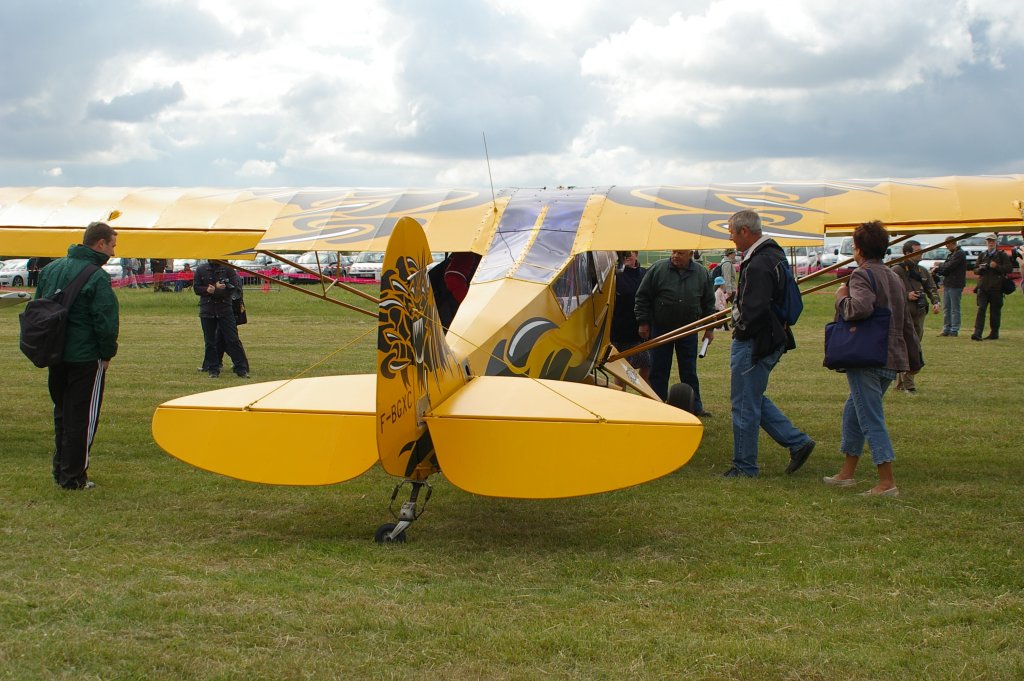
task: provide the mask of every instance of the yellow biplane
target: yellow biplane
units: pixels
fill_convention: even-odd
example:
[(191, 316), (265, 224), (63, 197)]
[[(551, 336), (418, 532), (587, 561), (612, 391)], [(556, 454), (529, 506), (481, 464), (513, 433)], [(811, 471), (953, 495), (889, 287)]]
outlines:
[[(378, 319), (376, 374), (307, 378), (245, 385), (183, 397), (159, 405), (151, 423), (156, 442), (168, 453), (199, 468), (253, 482), (287, 485), (328, 485), (357, 477), (379, 461), (386, 472), (401, 479), (391, 499), (408, 483), (411, 496), (376, 534), (377, 542), (401, 541), (429, 498), (428, 477), (440, 471), (455, 486), (478, 495), (519, 498), (555, 498), (606, 492), (649, 481), (678, 469), (694, 455), (704, 431), (698, 418), (661, 401), (623, 359), (607, 360), (616, 354), (609, 341), (617, 250), (710, 249), (728, 247), (727, 218), (738, 209), (757, 209), (767, 232), (783, 245), (819, 244), (825, 235), (847, 234), (864, 219), (881, 219), (897, 232), (989, 231), (1020, 223), (1014, 201), (1024, 198), (1024, 175), (899, 180), (503, 190), (498, 193), (470, 190), (319, 189), (0, 188), (0, 253), (58, 256), (80, 238), (85, 224), (117, 211), (118, 256), (227, 259), (283, 251), (386, 251), (374, 314)], [(431, 251), (477, 254), (479, 261), (457, 313), (442, 323), (430, 275)], [(636, 390), (619, 389), (611, 376)]]

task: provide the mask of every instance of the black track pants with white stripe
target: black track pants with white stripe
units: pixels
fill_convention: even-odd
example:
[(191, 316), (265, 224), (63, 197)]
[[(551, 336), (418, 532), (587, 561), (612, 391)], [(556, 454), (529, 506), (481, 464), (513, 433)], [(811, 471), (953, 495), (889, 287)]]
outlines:
[(53, 458), (53, 476), (58, 484), (67, 488), (78, 488), (86, 483), (90, 449), (97, 430), (105, 381), (106, 365), (103, 361), (98, 361), (79, 363), (67, 362), (49, 368), (49, 392), (54, 405), (55, 452)]

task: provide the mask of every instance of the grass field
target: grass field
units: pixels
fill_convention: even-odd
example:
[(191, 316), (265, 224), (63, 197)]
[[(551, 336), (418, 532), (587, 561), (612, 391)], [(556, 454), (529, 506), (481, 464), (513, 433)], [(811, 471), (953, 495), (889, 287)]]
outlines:
[[(812, 295), (797, 330), (799, 347), (774, 371), (770, 393), (791, 418), (820, 443), (806, 467), (785, 477), (786, 453), (763, 437), (759, 480), (721, 479), (731, 457), (726, 338), (717, 339), (700, 367), (706, 409), (712, 411), (699, 452), (682, 470), (647, 485), (595, 497), (539, 502), (485, 499), (466, 494), (438, 477), (430, 506), (401, 546), (376, 546), (371, 533), (384, 520), (393, 481), (377, 469), (349, 483), (325, 488), (279, 488), (243, 483), (193, 469), (158, 450), (148, 427), (154, 406), (170, 398), (239, 382), (227, 372), (217, 383), (196, 372), (202, 350), (194, 296), (122, 290), (121, 349), (111, 368), (90, 474), (99, 486), (91, 492), (61, 492), (49, 476), (52, 429), (45, 371), (34, 369), (18, 351), (16, 310), (0, 310), (0, 371), (5, 378), (0, 409), (0, 679), (247, 679), (251, 678), (456, 679), (1019, 679), (1024, 678), (1024, 591), (1020, 348), (1024, 339), (1024, 301), (1019, 293), (1007, 298), (1000, 342), (937, 338), (939, 317), (929, 317), (919, 397), (888, 394), (885, 406), (897, 453), (895, 468), (901, 499), (861, 499), (875, 474), (866, 460), (854, 491), (825, 487), (819, 479), (838, 470), (839, 417), (846, 390), (843, 376), (821, 369), (821, 329), (830, 316), (831, 296)], [(373, 370), (374, 320), (290, 293), (247, 294), (250, 324), (242, 329), (255, 380)], [(965, 323), (973, 320), (973, 295), (964, 299)]]

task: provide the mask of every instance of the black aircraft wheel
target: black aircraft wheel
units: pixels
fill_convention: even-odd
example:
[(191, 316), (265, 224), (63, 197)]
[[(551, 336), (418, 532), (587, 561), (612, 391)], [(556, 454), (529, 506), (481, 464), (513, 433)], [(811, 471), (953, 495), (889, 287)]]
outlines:
[(404, 530), (396, 537), (392, 539), (388, 535), (395, 529), (396, 525), (395, 523), (386, 523), (378, 527), (374, 536), (374, 541), (379, 544), (392, 543), (406, 543), (406, 534)]
[(677, 383), (670, 386), (667, 400), (668, 404), (692, 414), (695, 412), (695, 398), (693, 390), (688, 384), (682, 383)]

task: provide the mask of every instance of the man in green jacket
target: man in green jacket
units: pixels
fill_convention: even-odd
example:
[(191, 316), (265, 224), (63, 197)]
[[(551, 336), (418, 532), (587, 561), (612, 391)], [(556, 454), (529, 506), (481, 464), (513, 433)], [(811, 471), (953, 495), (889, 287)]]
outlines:
[[(640, 336), (643, 340), (661, 335), (715, 313), (714, 287), (708, 269), (693, 261), (691, 250), (673, 250), (670, 258), (654, 263), (643, 278), (635, 296), (635, 312)], [(693, 388), (695, 415), (710, 416), (704, 409), (700, 394), (696, 363), (698, 343), (696, 333), (685, 337), (652, 349), (652, 364), (650, 374), (650, 385), (663, 400), (667, 400), (669, 379), (671, 372), (673, 349), (676, 356), (681, 381)], [(705, 338), (713, 339), (713, 329), (705, 332)]]
[(54, 409), (55, 452), (53, 458), (53, 477), (62, 488), (72, 490), (93, 488), (96, 484), (88, 480), (89, 453), (98, 424), (107, 367), (116, 353), (119, 326), (118, 303), (112, 289), (109, 276), (101, 267), (114, 254), (117, 234), (110, 226), (101, 222), (93, 222), (86, 229), (82, 244), (70, 246), (66, 257), (52, 262), (41, 271), (35, 297), (49, 296), (68, 285), (88, 264), (95, 264), (98, 268), (88, 279), (71, 306), (68, 317), (62, 363), (49, 367), (48, 386)]

